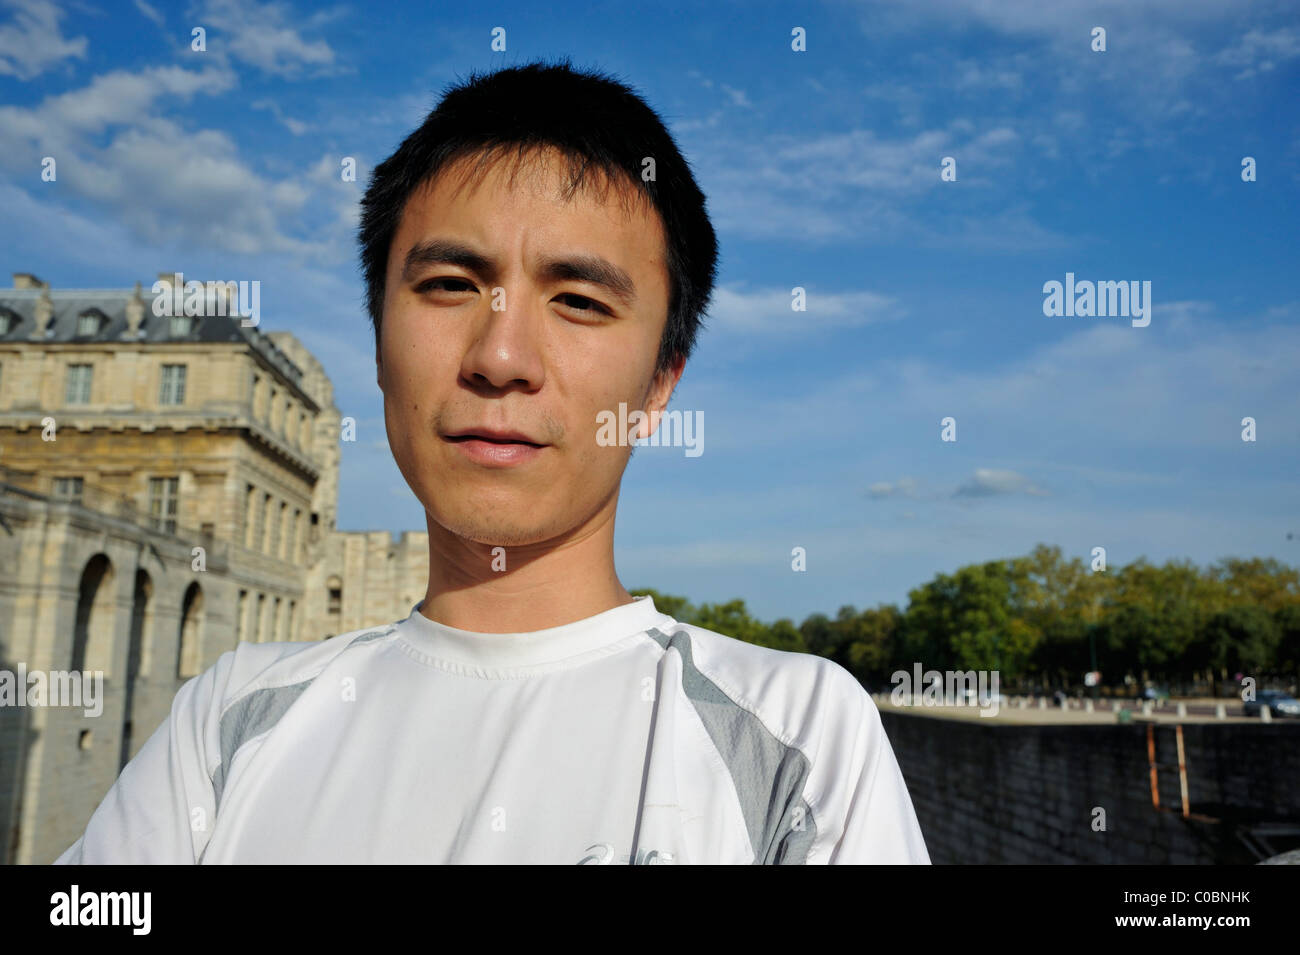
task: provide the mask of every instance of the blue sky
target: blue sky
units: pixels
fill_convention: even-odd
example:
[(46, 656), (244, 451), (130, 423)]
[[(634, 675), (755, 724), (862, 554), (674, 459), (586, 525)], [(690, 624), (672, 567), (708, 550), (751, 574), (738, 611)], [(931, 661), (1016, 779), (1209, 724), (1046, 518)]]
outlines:
[[(722, 250), (715, 305), (671, 407), (704, 414), (704, 454), (640, 448), (624, 480), (616, 541), (620, 579), (709, 602), (741, 596), (764, 619), (897, 601), (936, 573), (1054, 543), (1071, 557), (1104, 545), (1110, 563), (1265, 555), (1300, 564), (1300, 292), (1296, 292), (1300, 185), (1300, 17), (1288, 3), (958, 1), (954, 2), (762, 4), (392, 4), (0, 2), (0, 259), (61, 287), (126, 287), (176, 268), (191, 278), (259, 278), (263, 331), (292, 330), (327, 366), (341, 411), (358, 421), (358, 442), (343, 445), (339, 524), (342, 529), (424, 529), (423, 515), (388, 453), (354, 243), (358, 201), (369, 173), (422, 118), (445, 86), (476, 71), (562, 56), (629, 81), (666, 120), (705, 191)], [(1152, 323), (1137, 329), (1125, 318), (1045, 317), (1043, 283), (1077, 279), (1151, 281)], [(58, 183), (40, 181), (41, 156), (59, 157)], [(339, 181), (340, 157), (357, 158), (358, 182)], [(191, 27), (207, 28), (207, 52), (190, 50)], [(957, 441), (940, 441), (940, 419), (957, 419)], [(791, 571), (792, 547), (807, 548), (807, 572)], [(957, 159), (957, 181), (940, 181), (942, 157)], [(1242, 417), (1256, 418), (1258, 441), (1241, 441)], [(807, 312), (790, 310), (793, 287), (807, 289)], [(807, 52), (791, 51), (792, 28), (806, 28)], [(1256, 158), (1257, 181), (1241, 181), (1242, 157)], [(491, 51), (491, 29), (505, 27), (507, 51)], [(1090, 49), (1095, 26), (1107, 29), (1105, 53)]]

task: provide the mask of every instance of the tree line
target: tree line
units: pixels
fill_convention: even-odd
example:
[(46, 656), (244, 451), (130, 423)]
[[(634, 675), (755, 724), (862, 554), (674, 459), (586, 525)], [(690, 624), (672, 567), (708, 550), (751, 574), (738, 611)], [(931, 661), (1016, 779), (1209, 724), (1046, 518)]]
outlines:
[(1225, 558), (1202, 570), (1190, 561), (1169, 561), (1157, 567), (1143, 558), (1120, 568), (1094, 572), (1077, 557), (1065, 561), (1059, 548), (1040, 545), (1027, 556), (968, 565), (911, 590), (905, 610), (888, 603), (860, 611), (847, 604), (832, 618), (817, 612), (797, 625), (787, 617), (769, 624), (751, 617), (743, 600), (695, 605), (687, 599), (646, 589), (660, 610), (679, 620), (765, 647), (824, 655), (846, 668), (870, 689), (889, 689), (891, 673), (922, 663), (927, 670), (999, 670), (1003, 692), (1081, 688), (1085, 672), (1100, 670), (1103, 685), (1112, 689), (1151, 682), (1165, 685), (1177, 692), (1219, 692), (1242, 675), (1255, 678), (1258, 686), (1294, 684), (1300, 671), (1300, 571), (1271, 558)]

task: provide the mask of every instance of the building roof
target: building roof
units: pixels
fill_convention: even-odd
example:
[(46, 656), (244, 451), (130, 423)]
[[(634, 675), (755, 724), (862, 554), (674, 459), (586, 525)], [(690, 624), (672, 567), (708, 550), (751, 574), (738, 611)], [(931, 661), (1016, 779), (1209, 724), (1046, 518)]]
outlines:
[[(156, 344), (186, 342), (205, 343), (246, 343), (257, 351), (298, 388), (302, 388), (303, 371), (256, 326), (244, 326), (238, 314), (194, 316), (188, 334), (173, 336), (171, 317), (153, 313), (153, 294), (146, 291), (141, 296), (144, 306), (139, 336), (128, 333), (127, 306), (135, 294), (133, 289), (30, 289), (0, 289), (0, 343), (133, 343)], [(47, 293), (52, 306), (52, 315), (43, 338), (35, 339), (37, 303)], [(79, 318), (88, 311), (101, 316), (98, 330), (92, 334), (78, 334)]]

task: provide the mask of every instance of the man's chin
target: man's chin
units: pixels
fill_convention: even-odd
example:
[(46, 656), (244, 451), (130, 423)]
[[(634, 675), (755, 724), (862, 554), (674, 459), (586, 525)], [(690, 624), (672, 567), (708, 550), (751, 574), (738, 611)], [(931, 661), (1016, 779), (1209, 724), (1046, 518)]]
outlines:
[(548, 528), (531, 524), (489, 519), (485, 520), (483, 515), (444, 515), (432, 514), (432, 520), (449, 534), (465, 541), (487, 546), (520, 547), (543, 543), (554, 536), (554, 532)]

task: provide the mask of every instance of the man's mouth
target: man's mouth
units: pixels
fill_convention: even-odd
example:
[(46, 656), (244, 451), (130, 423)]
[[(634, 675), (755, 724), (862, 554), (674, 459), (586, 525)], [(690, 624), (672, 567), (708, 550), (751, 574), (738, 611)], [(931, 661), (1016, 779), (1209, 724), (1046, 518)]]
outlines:
[(535, 441), (529, 436), (520, 432), (483, 430), (468, 430), (446, 435), (446, 440), (454, 442), (462, 442), (474, 440), (503, 445), (520, 445), (539, 448), (547, 445)]
[(491, 469), (508, 468), (524, 465), (538, 459), (542, 450), (546, 449), (548, 445), (532, 440), (532, 436), (521, 432), (486, 429), (467, 429), (444, 435), (446, 442), (456, 445), (469, 461), (476, 465)]

